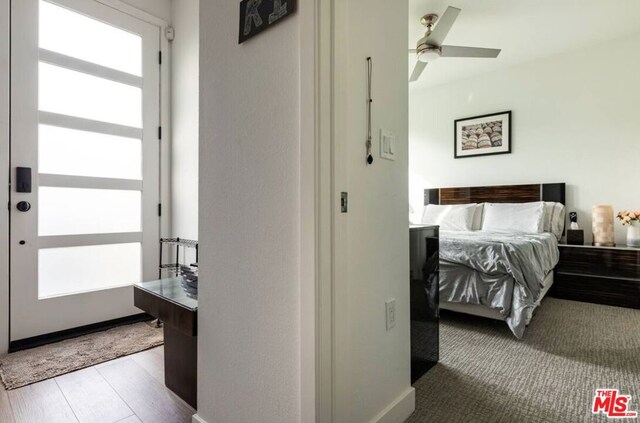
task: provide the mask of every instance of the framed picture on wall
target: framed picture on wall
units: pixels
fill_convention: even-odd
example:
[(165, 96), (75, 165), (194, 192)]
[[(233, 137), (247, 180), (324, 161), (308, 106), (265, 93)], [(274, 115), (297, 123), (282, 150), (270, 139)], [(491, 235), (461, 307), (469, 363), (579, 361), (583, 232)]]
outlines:
[(454, 158), (460, 158), (511, 153), (511, 111), (503, 112), (455, 120), (454, 125), (455, 132), (454, 145)]

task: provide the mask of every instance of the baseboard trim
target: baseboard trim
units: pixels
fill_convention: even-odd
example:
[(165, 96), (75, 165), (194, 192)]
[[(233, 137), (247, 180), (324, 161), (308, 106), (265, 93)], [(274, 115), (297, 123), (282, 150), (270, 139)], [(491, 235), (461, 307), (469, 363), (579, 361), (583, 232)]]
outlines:
[[(374, 418), (370, 423), (402, 423), (406, 421), (415, 410), (415, 389), (411, 386), (402, 394)], [(192, 416), (192, 423), (208, 423), (196, 414)]]
[(404, 423), (415, 410), (415, 388), (410, 387), (373, 419), (372, 419), (370, 423)]
[(65, 340), (113, 328), (119, 326), (141, 322), (153, 320), (153, 317), (145, 313), (139, 314), (83, 326), (33, 337), (10, 342), (9, 349), (9, 353), (15, 352)]

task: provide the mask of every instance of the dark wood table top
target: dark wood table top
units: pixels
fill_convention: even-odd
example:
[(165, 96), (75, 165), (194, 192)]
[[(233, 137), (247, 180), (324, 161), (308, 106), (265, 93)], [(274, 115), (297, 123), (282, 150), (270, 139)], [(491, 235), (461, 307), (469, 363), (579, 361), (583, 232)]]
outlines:
[(573, 244), (559, 243), (559, 248), (579, 248), (602, 249), (630, 251), (640, 252), (640, 247), (634, 247), (628, 246), (624, 244), (617, 244), (614, 246), (595, 246), (591, 244)]
[(153, 295), (157, 296), (175, 304), (186, 308), (193, 311), (197, 311), (198, 303), (197, 294), (190, 293), (183, 285), (183, 280), (181, 277), (177, 277), (138, 283), (134, 284), (134, 287), (141, 289)]
[(134, 284), (134, 305), (152, 316), (161, 320), (165, 325), (169, 325), (185, 335), (192, 336), (197, 336), (197, 309), (198, 305), (197, 296), (190, 294), (184, 286), (182, 278), (178, 277)]

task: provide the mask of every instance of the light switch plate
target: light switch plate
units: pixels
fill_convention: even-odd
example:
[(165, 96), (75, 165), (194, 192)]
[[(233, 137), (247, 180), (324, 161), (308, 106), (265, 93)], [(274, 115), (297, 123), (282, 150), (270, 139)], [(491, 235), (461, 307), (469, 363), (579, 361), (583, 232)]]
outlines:
[(396, 146), (396, 138), (394, 134), (390, 131), (384, 129), (380, 129), (380, 157), (389, 160), (395, 160)]

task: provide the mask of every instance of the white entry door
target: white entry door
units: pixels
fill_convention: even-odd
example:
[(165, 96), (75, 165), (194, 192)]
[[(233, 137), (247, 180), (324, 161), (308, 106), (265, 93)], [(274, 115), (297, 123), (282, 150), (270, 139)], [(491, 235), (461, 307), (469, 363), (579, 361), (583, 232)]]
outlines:
[[(132, 283), (157, 276), (159, 228), (159, 163), (160, 77), (159, 58), (160, 28), (93, 0), (12, 0), (11, 79), (11, 270), (11, 341), (18, 340), (140, 313), (133, 305)], [(17, 168), (31, 168), (31, 191), (27, 186), (29, 171)]]

